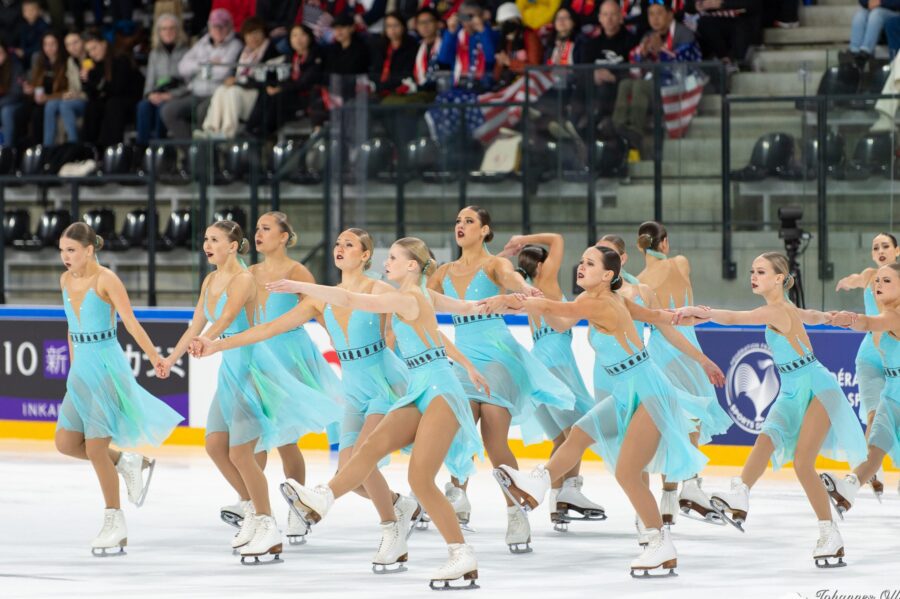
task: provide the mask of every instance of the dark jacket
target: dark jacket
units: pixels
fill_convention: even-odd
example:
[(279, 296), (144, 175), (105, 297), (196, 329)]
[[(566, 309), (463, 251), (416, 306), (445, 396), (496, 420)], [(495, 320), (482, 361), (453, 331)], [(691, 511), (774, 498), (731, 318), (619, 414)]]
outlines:
[(301, 0), (256, 0), (256, 16), (264, 20), (268, 29), (271, 30), (280, 27), (288, 29), (294, 24), (302, 3)]
[[(115, 97), (133, 98), (137, 99), (143, 91), (143, 82), (135, 86), (140, 76), (128, 57), (107, 55), (104, 61), (95, 65), (88, 74), (87, 80), (83, 82), (83, 90), (90, 101), (103, 100)], [(109, 78), (105, 75), (109, 72)]]
[[(324, 71), (323, 52), (319, 46), (314, 45), (310, 50), (304, 61), (298, 63), (298, 74), (295, 80), (291, 74), (286, 80), (280, 82), (279, 86), (284, 93), (300, 95), (305, 95), (311, 92), (314, 86), (323, 84), (324, 78)], [(287, 64), (292, 65), (297, 57), (295, 52), (289, 59)]]
[(378, 91), (385, 93), (392, 92), (402, 84), (403, 79), (412, 77), (418, 47), (414, 39), (407, 35), (402, 41), (400, 46), (392, 52), (386, 79), (382, 80), (385, 74), (384, 65), (388, 49), (387, 38), (381, 37), (375, 45), (374, 56), (370, 70), (370, 77), (375, 84)]

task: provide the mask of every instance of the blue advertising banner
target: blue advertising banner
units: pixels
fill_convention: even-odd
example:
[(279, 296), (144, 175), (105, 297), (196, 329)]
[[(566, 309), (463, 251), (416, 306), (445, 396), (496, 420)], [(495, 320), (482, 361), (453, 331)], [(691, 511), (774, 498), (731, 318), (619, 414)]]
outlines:
[[(726, 374), (726, 387), (717, 390), (719, 403), (734, 422), (727, 433), (714, 438), (713, 444), (728, 445), (753, 445), (780, 387), (780, 380), (771, 352), (766, 344), (763, 327), (724, 327), (703, 325), (697, 328), (697, 336), (704, 351)], [(858, 332), (828, 327), (808, 327), (808, 332), (816, 357), (835, 377), (858, 416), (859, 404), (855, 362), (856, 353), (864, 335)]]

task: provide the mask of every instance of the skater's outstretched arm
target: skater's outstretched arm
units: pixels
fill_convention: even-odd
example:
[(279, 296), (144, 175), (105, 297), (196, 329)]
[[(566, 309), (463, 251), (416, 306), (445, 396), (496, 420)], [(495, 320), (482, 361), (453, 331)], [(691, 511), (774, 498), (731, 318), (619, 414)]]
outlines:
[(414, 320), (418, 317), (419, 309), (417, 300), (409, 294), (397, 291), (388, 292), (381, 294), (355, 293), (341, 288), (287, 280), (283, 279), (266, 285), (267, 291), (279, 293), (303, 293), (317, 298), (326, 303), (351, 309), (384, 314), (396, 313), (407, 320)]
[(799, 309), (800, 317), (803, 323), (809, 325), (831, 324), (832, 318), (833, 317), (832, 313), (808, 309)]
[(433, 304), (437, 312), (468, 315), (479, 314), (483, 314), (484, 310), (479, 301), (464, 300), (453, 298), (433, 290), (428, 293), (433, 299)]
[(198, 336), (193, 339), (190, 347), (191, 353), (194, 357), (204, 357), (223, 351), (257, 343), (297, 328), (316, 317), (320, 314), (316, 300), (307, 296), (298, 305), (274, 320), (254, 326), (238, 334), (214, 340), (204, 337)]
[(859, 273), (852, 274), (840, 279), (835, 288), (836, 291), (864, 288), (871, 284), (872, 277), (877, 273), (877, 269), (869, 267)]
[(886, 309), (881, 314), (874, 316), (868, 316), (864, 314), (857, 314), (850, 312), (843, 312), (837, 313), (834, 317), (834, 323), (839, 326), (849, 327), (861, 331), (883, 332), (888, 331), (896, 331), (900, 330), (900, 311), (893, 309)]
[(97, 287), (99, 293), (106, 296), (120, 317), (128, 333), (133, 337), (155, 368), (159, 365), (161, 359), (159, 354), (145, 330), (135, 317), (129, 297), (123, 284), (117, 275), (111, 271), (103, 268), (98, 278)]
[(561, 267), (565, 249), (564, 237), (555, 233), (540, 233), (528, 235), (516, 235), (510, 238), (503, 250), (498, 256), (515, 257), (526, 245), (542, 245), (548, 247), (548, 253), (542, 264), (540, 274), (535, 278), (539, 282), (538, 287), (543, 288), (556, 286), (558, 291), (558, 274)]
[(675, 311), (676, 317), (674, 324), (680, 325), (685, 323), (687, 318), (694, 318), (700, 321), (712, 321), (720, 324), (733, 325), (772, 325), (778, 330), (787, 330), (790, 326), (790, 319), (783, 306), (771, 305), (766, 305), (749, 311), (738, 311), (715, 309), (704, 306), (686, 306)]
[(673, 324), (675, 314), (670, 311), (645, 307), (638, 304), (629, 299), (625, 298), (625, 304), (629, 312), (634, 319), (654, 325), (661, 326), (669, 325)]

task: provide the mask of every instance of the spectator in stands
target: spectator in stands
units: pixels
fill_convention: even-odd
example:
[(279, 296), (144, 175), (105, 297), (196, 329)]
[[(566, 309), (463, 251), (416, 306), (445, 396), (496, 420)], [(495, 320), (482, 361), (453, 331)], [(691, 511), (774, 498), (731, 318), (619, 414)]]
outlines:
[(49, 25), (43, 18), (38, 0), (23, 0), (21, 11), (21, 18), (16, 29), (16, 42), (14, 52), (26, 67), (30, 67), (33, 55), (38, 51), (42, 38), (49, 30)]
[[(702, 56), (694, 35), (687, 27), (676, 21), (672, 5), (670, 0), (651, 0), (647, 13), (650, 30), (630, 53), (630, 62), (635, 63), (670, 62), (698, 62)], [(620, 83), (613, 115), (613, 123), (617, 131), (627, 138), (632, 148), (639, 149), (647, 119), (653, 88), (650, 72), (646, 72), (643, 77), (625, 80)]]
[(234, 30), (240, 31), (245, 20), (255, 15), (256, 11), (256, 0), (212, 0), (211, 11), (219, 9), (225, 10), (230, 14)]
[(742, 64), (745, 59), (758, 22), (757, 0), (695, 0), (690, 10), (698, 15), (697, 26), (697, 35), (705, 58), (717, 59), (732, 65)]
[(576, 16), (571, 9), (562, 6), (556, 13), (553, 20), (554, 31), (545, 49), (544, 62), (549, 65), (570, 66), (583, 61), (581, 55), (583, 44), (583, 39), (579, 34), (580, 29)]
[(79, 139), (78, 124), (77, 119), (83, 116), (87, 102), (85, 93), (82, 88), (81, 72), (83, 63), (87, 58), (84, 47), (84, 42), (78, 33), (70, 33), (65, 36), (64, 43), (67, 55), (66, 62), (66, 72), (67, 88), (61, 97), (51, 99), (47, 101), (44, 110), (43, 145), (49, 146), (54, 144), (57, 136), (57, 119), (62, 119), (67, 141), (76, 143)]
[(405, 95), (409, 88), (403, 81), (412, 77), (417, 51), (416, 41), (410, 37), (407, 30), (406, 22), (398, 12), (390, 12), (384, 18), (383, 33), (375, 48), (375, 58), (372, 64), (371, 78), (374, 82), (377, 93), (382, 96), (393, 94)]
[(355, 26), (353, 17), (346, 13), (337, 16), (332, 23), (334, 41), (325, 49), (324, 66), (326, 76), (335, 75), (343, 77), (344, 83), (340, 86), (341, 96), (352, 96), (355, 83), (350, 76), (368, 74), (370, 67), (370, 51), (362, 35), (355, 32)]
[(194, 117), (197, 123), (202, 123), (209, 105), (210, 98), (223, 81), (234, 72), (235, 63), (241, 51), (242, 44), (234, 35), (231, 17), (227, 10), (217, 9), (210, 13), (208, 25), (209, 32), (194, 44), (179, 62), (178, 73), (186, 83), (184, 95), (174, 96), (160, 109), (161, 117), (170, 137), (177, 139), (184, 139), (191, 137), (191, 124)]
[(17, 116), (23, 104), (22, 73), (21, 65), (15, 55), (11, 55), (6, 48), (0, 45), (0, 133), (3, 137), (0, 141), (0, 146), (7, 147), (16, 147), (17, 141), (16, 132)]
[(587, 42), (582, 57), (584, 62), (603, 66), (593, 71), (593, 79), (597, 88), (595, 94), (595, 121), (601, 131), (605, 131), (608, 137), (611, 133), (612, 122), (611, 118), (620, 81), (628, 78), (629, 72), (624, 68), (605, 68), (609, 67), (619, 67), (628, 63), (630, 53), (637, 43), (637, 38), (624, 27), (624, 17), (617, 0), (603, 0), (599, 11), (600, 33), (597, 37)]
[(864, 64), (873, 55), (875, 47), (881, 36), (885, 21), (889, 18), (897, 15), (900, 10), (900, 0), (859, 0), (860, 7), (854, 15), (851, 26), (849, 49), (859, 64)]
[[(267, 81), (273, 85), (277, 80), (273, 65), (266, 64), (275, 59), (282, 63), (284, 58), (266, 36), (265, 23), (258, 17), (253, 16), (244, 21), (241, 31), (244, 42), (244, 47), (238, 59), (238, 65), (234, 76), (227, 77), (213, 95), (201, 130), (194, 132), (194, 137), (231, 138), (235, 136), (241, 123), (246, 121), (253, 109), (260, 91), (264, 89)], [(267, 70), (269, 66), (273, 67), (272, 71)]]
[(298, 112), (306, 113), (309, 109), (311, 98), (318, 93), (318, 87), (323, 83), (323, 63), (322, 52), (310, 27), (303, 24), (296, 24), (291, 28), (289, 36), (291, 49), (289, 77), (275, 85), (266, 85), (265, 96), (260, 95), (247, 122), (247, 129), (252, 135), (271, 134), (279, 125), (295, 118)]
[(136, 143), (140, 146), (148, 146), (151, 140), (165, 138), (166, 132), (161, 117), (161, 109), (168, 101), (184, 92), (184, 83), (178, 71), (178, 65), (188, 50), (188, 40), (179, 20), (172, 13), (163, 13), (157, 18), (153, 34), (152, 48), (149, 55), (142, 101), (137, 104), (136, 121)]
[(491, 89), (493, 85), (492, 73), (495, 61), (493, 35), (486, 26), (482, 14), (483, 8), (477, 0), (463, 0), (458, 12), (450, 16), (443, 34), (438, 62), (452, 69), (454, 87), (477, 91)]
[(107, 40), (98, 32), (92, 32), (85, 41), (85, 48), (91, 63), (84, 64), (81, 73), (82, 87), (87, 96), (87, 104), (85, 108), (83, 128), (83, 141), (93, 144), (101, 149), (123, 142), (125, 127), (135, 113), (135, 107), (144, 83), (129, 57), (114, 55)]
[(415, 27), (420, 41), (418, 46), (411, 80), (408, 84), (411, 92), (428, 94), (420, 99), (424, 102), (433, 100), (436, 88), (436, 74), (439, 69), (438, 57), (440, 53), (441, 40), (440, 29), (440, 19), (437, 12), (432, 8), (425, 7), (419, 10), (415, 18)]
[(298, 23), (298, 17), (302, 16), (301, 10), (302, 0), (256, 0), (256, 15), (264, 21), (271, 40), (282, 54), (289, 55), (293, 52), (288, 38), (289, 29), (294, 23)]
[(29, 81), (23, 84), (23, 90), (27, 97), (26, 106), (26, 112), (29, 116), (31, 128), (31, 143), (41, 143), (43, 139), (44, 109), (48, 100), (59, 98), (68, 90), (68, 83), (66, 75), (66, 57), (55, 34), (49, 33), (44, 35), (41, 42), (41, 51), (34, 57)]
[(494, 77), (499, 87), (505, 87), (524, 72), (526, 66), (541, 64), (543, 56), (543, 48), (536, 32), (523, 24), (522, 15), (515, 3), (507, 2), (500, 5), (497, 11), (496, 21), (500, 27), (500, 37), (495, 55), (495, 62)]
[(593, 36), (598, 20), (601, 1), (595, 0), (564, 0), (562, 6), (568, 9), (580, 25), (581, 33), (587, 36)]
[(624, 25), (628, 31), (638, 39), (642, 38), (650, 28), (648, 21), (648, 16), (649, 0), (622, 0), (621, 8), (624, 21)]

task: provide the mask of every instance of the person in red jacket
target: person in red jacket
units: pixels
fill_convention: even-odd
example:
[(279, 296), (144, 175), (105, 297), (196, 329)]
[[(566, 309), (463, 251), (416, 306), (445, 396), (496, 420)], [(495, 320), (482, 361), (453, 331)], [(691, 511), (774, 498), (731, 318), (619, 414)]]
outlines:
[(506, 2), (498, 7), (496, 20), (500, 28), (500, 36), (495, 53), (495, 60), (494, 77), (497, 82), (498, 87), (504, 87), (524, 72), (526, 65), (539, 65), (542, 61), (543, 48), (536, 32), (523, 24), (521, 13), (514, 2)]

